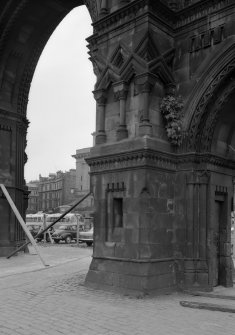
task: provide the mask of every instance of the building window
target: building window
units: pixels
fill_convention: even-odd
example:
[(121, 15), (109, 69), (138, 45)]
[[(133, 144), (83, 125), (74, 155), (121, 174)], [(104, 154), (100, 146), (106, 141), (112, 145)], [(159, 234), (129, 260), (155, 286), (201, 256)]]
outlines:
[(114, 198), (113, 201), (113, 224), (114, 228), (119, 227), (123, 227), (123, 199), (121, 198)]

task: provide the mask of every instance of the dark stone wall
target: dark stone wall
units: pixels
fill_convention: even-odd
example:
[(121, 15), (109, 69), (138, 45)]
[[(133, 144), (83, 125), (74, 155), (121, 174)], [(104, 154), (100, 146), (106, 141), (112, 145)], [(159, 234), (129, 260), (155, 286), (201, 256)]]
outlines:
[[(123, 7), (122, 22), (115, 21), (118, 16), (107, 16), (95, 24), (96, 34), (88, 40), (90, 44), (91, 59), (97, 70), (96, 99), (102, 90), (103, 101), (102, 108), (97, 108), (97, 137), (102, 127), (103, 135), (102, 142), (98, 141), (88, 161), (91, 167), (91, 182), (95, 197), (96, 209), (94, 257), (86, 280), (89, 285), (105, 285), (111, 288), (135, 289), (141, 291), (168, 290), (178, 288), (198, 288), (209, 289), (218, 284), (231, 286), (231, 259), (228, 251), (230, 243), (230, 207), (232, 192), (233, 160), (225, 155), (219, 159), (217, 149), (212, 150), (211, 145), (216, 127), (223, 127), (218, 118), (213, 116), (229, 109), (225, 102), (230, 96), (229, 81), (233, 72), (234, 44), (234, 5), (230, 3), (226, 5), (217, 4), (213, 7), (212, 3), (199, 1), (191, 4), (183, 10), (175, 9), (175, 14), (159, 3), (150, 2), (148, 7)], [(184, 105), (182, 134), (184, 142), (178, 146), (171, 144), (165, 129), (166, 123), (161, 114), (160, 106), (162, 99), (165, 95), (182, 96)], [(123, 227), (113, 228), (113, 202), (116, 197), (123, 198)], [(126, 137), (120, 141), (116, 133), (125, 111)], [(106, 57), (108, 66), (102, 65), (101, 59)], [(104, 119), (103, 126), (99, 124), (101, 113)], [(218, 192), (222, 192), (221, 199), (217, 200)], [(127, 273), (122, 268), (130, 268)], [(122, 182), (125, 188), (119, 189)]]
[[(174, 2), (141, 0), (125, 1), (74, 1), (12, 1), (5, 11), (0, 21), (0, 48), (2, 55), (0, 63), (0, 179), (7, 187), (23, 216), (27, 205), (27, 191), (24, 184), (23, 172), (24, 168), (27, 124), (26, 113), (28, 92), (37, 61), (51, 33), (68, 12), (77, 5), (86, 4), (93, 20), (94, 34), (88, 38), (89, 55), (97, 78), (94, 95), (97, 102), (96, 119), (96, 144), (87, 160), (91, 168), (91, 186), (95, 201), (95, 239), (93, 260), (86, 279), (86, 284), (142, 292), (163, 291), (186, 287), (210, 289), (216, 285), (231, 286), (230, 229), (230, 207), (233, 190), (235, 137), (233, 131), (234, 117), (232, 113), (235, 71), (235, 42), (234, 38), (235, 6), (233, 0), (201, 1), (180, 2), (180, 6), (176, 6)], [(5, 200), (1, 196), (0, 255), (22, 243), (24, 238)], [(176, 99), (181, 94), (184, 105), (182, 112), (180, 130), (183, 142), (173, 143), (166, 130), (170, 121), (164, 119), (160, 107), (162, 98), (168, 95)]]

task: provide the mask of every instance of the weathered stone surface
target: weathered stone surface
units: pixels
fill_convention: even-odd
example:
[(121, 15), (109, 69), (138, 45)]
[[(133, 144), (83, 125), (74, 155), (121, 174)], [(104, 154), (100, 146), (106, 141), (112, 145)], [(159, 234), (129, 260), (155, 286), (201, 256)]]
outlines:
[[(151, 0), (113, 1), (65, 1), (49, 0), (46, 6), (42, 0), (13, 2), (3, 1), (0, 8), (3, 15), (0, 20), (0, 48), (1, 52), (0, 75), (0, 179), (8, 188), (23, 216), (27, 205), (27, 194), (23, 177), (27, 124), (26, 115), (27, 99), (31, 80), (40, 54), (51, 33), (66, 14), (77, 5), (86, 4), (93, 20), (94, 34), (88, 38), (90, 58), (97, 78), (94, 95), (97, 102), (96, 143), (88, 160), (91, 170), (91, 186), (95, 201), (95, 231), (94, 258), (87, 276), (86, 283), (146, 291), (172, 289), (187, 287), (201, 287), (209, 289), (216, 285), (231, 286), (230, 233), (231, 225), (230, 221), (231, 203), (234, 191), (233, 181), (235, 165), (234, 105), (235, 79), (235, 25), (234, 2), (221, 0), (215, 1), (172, 2)], [(10, 213), (9, 207), (4, 199), (0, 198), (0, 255), (5, 255), (7, 247), (11, 249), (22, 243), (24, 238)], [(177, 113), (171, 108), (167, 119), (162, 110), (162, 100), (168, 96), (176, 103), (179, 96), (183, 97), (183, 109), (178, 105)], [(165, 272), (163, 263), (170, 266)]]

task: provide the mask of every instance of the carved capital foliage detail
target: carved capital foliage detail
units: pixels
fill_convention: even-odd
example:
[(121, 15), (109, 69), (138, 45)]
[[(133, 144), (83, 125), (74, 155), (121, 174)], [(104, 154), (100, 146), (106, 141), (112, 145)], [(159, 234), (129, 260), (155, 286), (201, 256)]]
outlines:
[(105, 90), (101, 89), (95, 91), (93, 91), (94, 97), (98, 104), (99, 105), (105, 105), (107, 100), (107, 94)]
[(116, 101), (121, 100), (126, 100), (128, 92), (128, 85), (124, 82), (120, 82), (122, 83), (117, 83), (113, 85), (114, 96)]
[(114, 97), (115, 101), (124, 100), (126, 100), (128, 92), (129, 91), (123, 90), (115, 92), (114, 93)]
[(151, 74), (152, 73), (146, 73), (148, 74), (144, 74), (136, 76), (135, 81), (135, 92), (136, 94), (145, 93), (150, 93), (155, 84), (158, 79), (156, 76)]

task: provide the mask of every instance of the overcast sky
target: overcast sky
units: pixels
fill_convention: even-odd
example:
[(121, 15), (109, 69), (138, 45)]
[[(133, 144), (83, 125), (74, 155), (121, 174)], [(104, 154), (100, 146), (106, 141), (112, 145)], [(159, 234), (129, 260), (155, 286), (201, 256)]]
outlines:
[(25, 166), (25, 174), (26, 182), (38, 179), (39, 175), (46, 176), (51, 172), (53, 173), (59, 170), (65, 171), (75, 167), (75, 159), (71, 157), (79, 149), (92, 146), (93, 140), (91, 133), (95, 131), (95, 103), (92, 92), (95, 82), (95, 77), (92, 69), (92, 65), (88, 58), (88, 53), (86, 38), (92, 34), (91, 20), (88, 11), (84, 5), (75, 9), (64, 19), (54, 32), (44, 50), (37, 65), (30, 91), (27, 115), (30, 122), (27, 138), (28, 143), (26, 150), (28, 157), (28, 161)]

